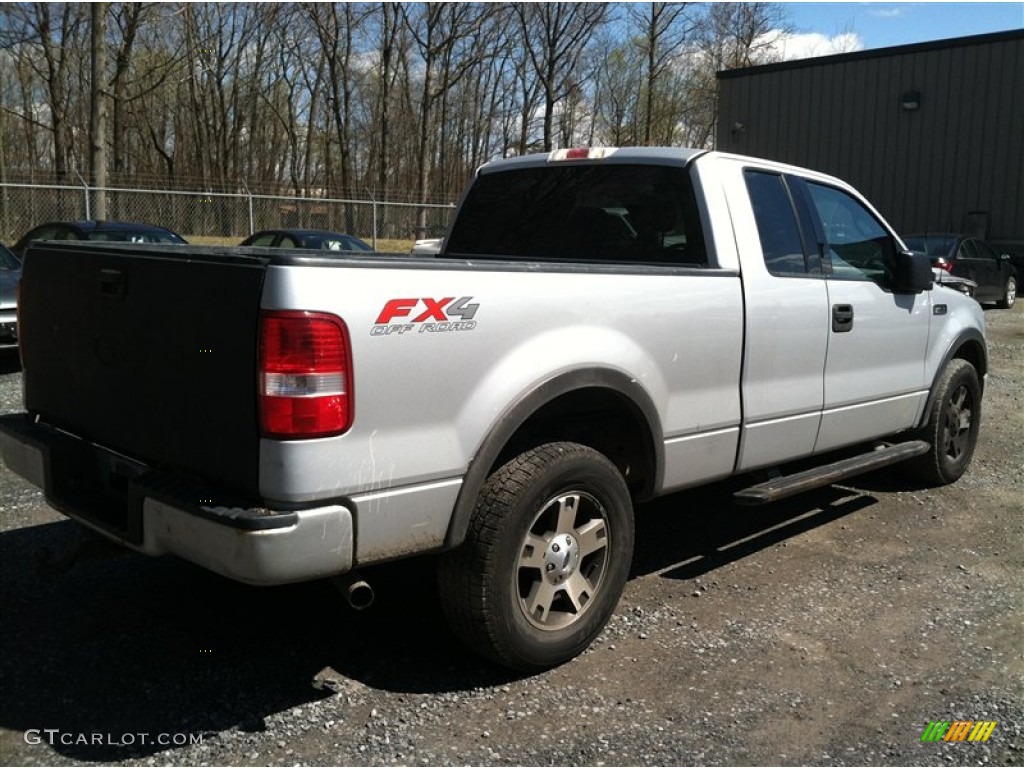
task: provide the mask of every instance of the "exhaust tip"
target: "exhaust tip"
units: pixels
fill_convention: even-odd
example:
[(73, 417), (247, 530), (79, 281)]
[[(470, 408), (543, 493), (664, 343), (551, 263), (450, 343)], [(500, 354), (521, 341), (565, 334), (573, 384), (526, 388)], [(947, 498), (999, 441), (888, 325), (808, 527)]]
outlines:
[(373, 587), (356, 573), (331, 578), (331, 581), (340, 592), (350, 607), (359, 611), (364, 610), (372, 605), (375, 599), (375, 593)]
[(350, 584), (347, 588), (345, 595), (346, 599), (351, 607), (356, 610), (364, 610), (370, 607), (374, 603), (375, 595), (373, 588), (365, 581), (359, 580)]

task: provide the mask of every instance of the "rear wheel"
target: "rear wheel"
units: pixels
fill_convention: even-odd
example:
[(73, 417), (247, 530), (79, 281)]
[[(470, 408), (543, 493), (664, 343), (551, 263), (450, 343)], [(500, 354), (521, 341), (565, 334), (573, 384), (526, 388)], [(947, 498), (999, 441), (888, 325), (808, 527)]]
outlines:
[(622, 475), (605, 456), (589, 448), (575, 443), (550, 443), (519, 455), (492, 474), (481, 491), (464, 545), (443, 560), (438, 574), (443, 608), (454, 631), (475, 651), (506, 666), (527, 672), (561, 664), (582, 652), (602, 630), (617, 604), (629, 571), (633, 547), (632, 503)]
[(1005, 309), (1012, 308), (1015, 302), (1016, 296), (1016, 288), (1017, 286), (1015, 277), (1011, 276), (1008, 279), (1004, 288), (1003, 296), (997, 303), (997, 307)]
[(930, 407), (928, 424), (920, 431), (919, 437), (931, 445), (929, 452), (911, 461), (909, 466), (919, 478), (931, 485), (944, 485), (956, 481), (967, 469), (976, 445), (981, 415), (981, 391), (977, 371), (970, 363), (962, 359), (953, 359), (945, 368), (936, 386), (935, 395)]

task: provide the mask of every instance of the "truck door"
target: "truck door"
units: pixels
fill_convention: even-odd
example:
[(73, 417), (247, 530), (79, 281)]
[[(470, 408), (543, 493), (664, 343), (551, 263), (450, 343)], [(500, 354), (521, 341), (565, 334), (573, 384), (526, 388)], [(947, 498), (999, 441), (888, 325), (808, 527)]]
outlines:
[(733, 200), (749, 197), (750, 206), (731, 206), (737, 245), (743, 260), (744, 299), (746, 310), (742, 394), (744, 418), (737, 468), (743, 470), (774, 464), (812, 453), (817, 436), (824, 399), (823, 372), (828, 341), (828, 299), (821, 261), (814, 241), (803, 233), (812, 231), (809, 209), (797, 207), (786, 177), (777, 171), (747, 168), (742, 172), (742, 187), (734, 189)]
[(812, 181), (796, 179), (793, 185), (810, 209), (824, 264), (830, 317), (824, 380), (824, 405), (815, 453), (893, 433), (914, 425), (928, 391), (924, 364), (931, 310), (930, 292), (897, 294), (892, 290), (897, 241), (874, 213), (861, 200), (843, 189)]

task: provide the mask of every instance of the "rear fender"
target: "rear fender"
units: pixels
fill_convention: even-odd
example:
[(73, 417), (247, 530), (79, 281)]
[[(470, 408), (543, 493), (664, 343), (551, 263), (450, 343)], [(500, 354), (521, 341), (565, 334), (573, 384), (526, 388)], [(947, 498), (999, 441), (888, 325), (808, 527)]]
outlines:
[(602, 388), (620, 394), (639, 411), (646, 425), (654, 466), (641, 495), (648, 496), (661, 486), (664, 467), (663, 442), (656, 438), (662, 434), (658, 412), (650, 396), (637, 380), (619, 371), (603, 368), (588, 368), (563, 373), (545, 381), (524, 395), (502, 413), (493, 424), (471, 460), (454, 508), (445, 543), (445, 549), (457, 547), (464, 540), (479, 493), (497, 460), (516, 432), (545, 405), (566, 394), (587, 388)]

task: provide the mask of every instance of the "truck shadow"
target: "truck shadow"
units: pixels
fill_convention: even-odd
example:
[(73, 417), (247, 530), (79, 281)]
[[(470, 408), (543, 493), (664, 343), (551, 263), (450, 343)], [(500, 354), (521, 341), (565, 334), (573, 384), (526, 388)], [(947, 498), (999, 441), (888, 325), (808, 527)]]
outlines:
[[(0, 589), (0, 613), (4, 618), (0, 673), (5, 693), (0, 699), (0, 727), (19, 732), (56, 728), (52, 748), (67, 758), (82, 762), (123, 760), (156, 754), (171, 745), (155, 743), (159, 734), (212, 735), (225, 730), (262, 731), (274, 714), (336, 694), (351, 708), (369, 707), (375, 690), (406, 694), (433, 693), (499, 685), (518, 678), (464, 650), (442, 619), (430, 558), (369, 569), (363, 574), (374, 583), (379, 600), (369, 611), (355, 612), (343, 604), (335, 588), (327, 582), (263, 589), (242, 586), (171, 558), (152, 559), (132, 554), (83, 560), (61, 573), (40, 566), (40, 552), (65, 550), (79, 535), (77, 525), (66, 521), (0, 533), (0, 560), (7, 570)], [(829, 488), (769, 507), (751, 510), (730, 506), (731, 486), (720, 484), (664, 498), (638, 508), (634, 578), (656, 573), (666, 578), (687, 579), (875, 503), (875, 499)], [(123, 734), (149, 734), (148, 743), (119, 744)]]
[(741, 480), (730, 480), (660, 498), (639, 508), (636, 519), (636, 548), (631, 576), (636, 577), (655, 573), (664, 578), (684, 580), (699, 577), (715, 569), (820, 526), (825, 525), (876, 503), (873, 497), (834, 486), (830, 486), (764, 506), (740, 506), (733, 503), (732, 494), (744, 486)]

